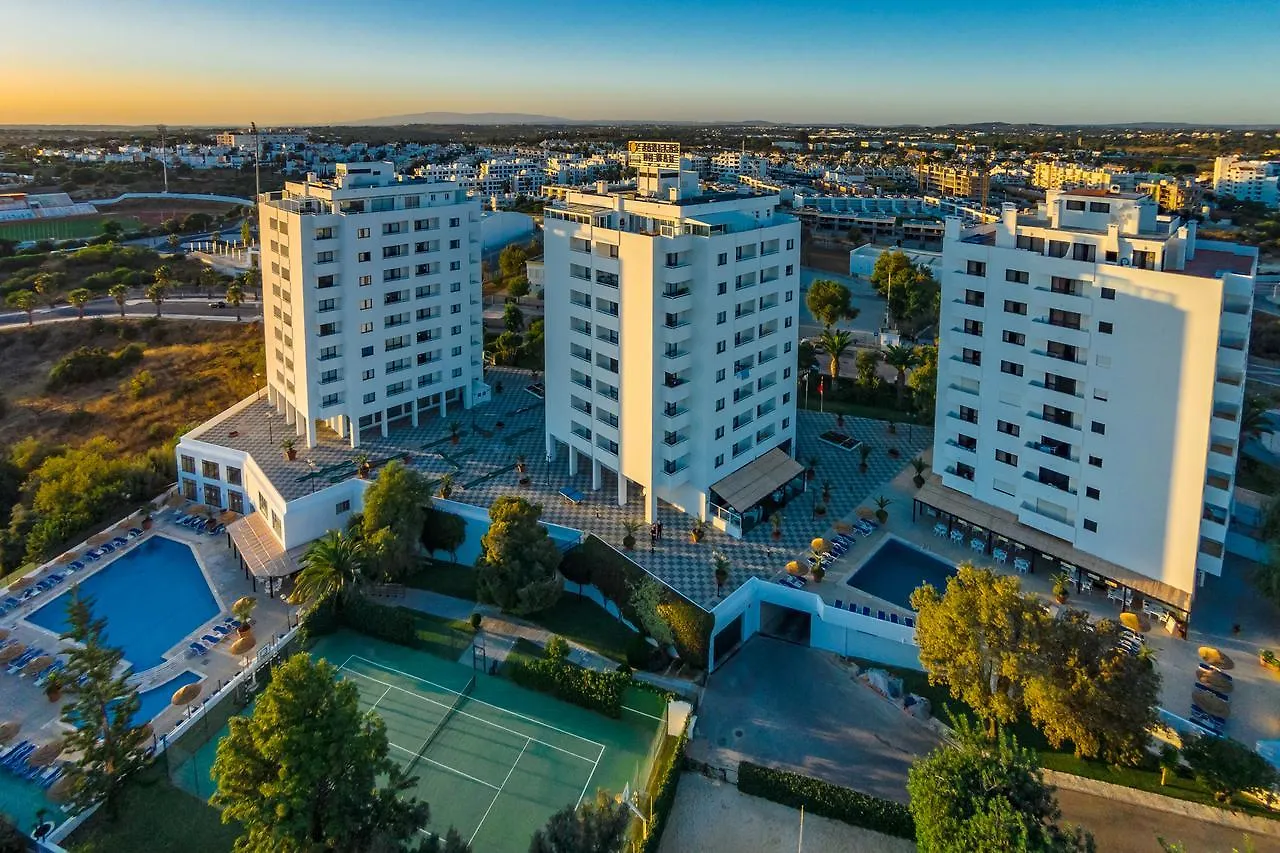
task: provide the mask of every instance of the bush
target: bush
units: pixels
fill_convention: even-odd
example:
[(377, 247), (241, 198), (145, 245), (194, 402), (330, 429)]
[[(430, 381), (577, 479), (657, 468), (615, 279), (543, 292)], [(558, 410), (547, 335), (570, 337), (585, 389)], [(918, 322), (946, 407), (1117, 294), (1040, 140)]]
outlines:
[(340, 615), (342, 624), (354, 630), (391, 642), (410, 647), (418, 647), (417, 627), (418, 623), (415, 612), (403, 608), (383, 605), (358, 597), (352, 597), (345, 602)]
[(900, 838), (915, 839), (914, 821), (907, 805), (871, 796), (817, 779), (744, 761), (740, 763), (738, 787), (743, 793), (764, 798), (794, 808), (804, 807), (807, 811), (867, 829)]
[(650, 790), (651, 816), (647, 834), (641, 849), (641, 853), (656, 853), (660, 848), (665, 825), (675, 801), (680, 776), (681, 762), (688, 739), (687, 727), (676, 743), (673, 749), (660, 755), (659, 762), (654, 768)]
[(50, 372), (48, 386), (49, 390), (59, 390), (71, 385), (87, 383), (99, 379), (114, 376), (141, 361), (145, 348), (140, 344), (132, 343), (113, 354), (101, 347), (79, 347), (55, 363)]
[(522, 686), (552, 695), (558, 698), (614, 718), (621, 718), (623, 689), (632, 681), (629, 676), (616, 671), (604, 672), (587, 669), (563, 659), (552, 658), (549, 643), (547, 659), (509, 659), (506, 671), (514, 682)]

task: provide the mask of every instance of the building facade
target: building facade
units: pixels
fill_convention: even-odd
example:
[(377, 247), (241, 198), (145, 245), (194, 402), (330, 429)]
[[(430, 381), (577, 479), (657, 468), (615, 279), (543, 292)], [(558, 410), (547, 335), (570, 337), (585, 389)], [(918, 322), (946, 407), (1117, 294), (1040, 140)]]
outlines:
[(480, 288), (480, 205), (456, 184), (421, 183), (397, 177), (390, 163), (338, 164), (335, 179), (288, 182), (282, 192), (267, 195), (259, 204), (267, 369), (267, 396), (308, 447), (314, 445), (318, 421), (358, 447), (361, 430), (375, 429), (385, 436), (390, 422), (403, 419), (417, 424), (419, 416), (432, 411), (444, 417), (452, 406), (466, 408), (489, 397), (483, 381)]
[(1251, 201), (1273, 208), (1280, 207), (1280, 161), (1243, 161), (1238, 154), (1215, 158), (1213, 188), (1216, 194), (1233, 198), (1240, 201)]
[(799, 221), (778, 211), (778, 196), (700, 192), (697, 174), (684, 168), (641, 167), (636, 191), (573, 191), (545, 210), (546, 398), (548, 456), (567, 446), (571, 474), (582, 464), (591, 466), (593, 488), (600, 488), (605, 470), (617, 476), (619, 505), (626, 503), (628, 482), (644, 488), (646, 521), (654, 521), (658, 499), (737, 534), (750, 507), (729, 507), (713, 486), (777, 447), (794, 454), (795, 419), (794, 372), (799, 303)]
[(1239, 445), (1257, 249), (1196, 239), (1195, 223), (1159, 217), (1150, 197), (1099, 190), (1051, 191), (1036, 215), (1022, 216), (1008, 204), (999, 223), (963, 228), (960, 219), (948, 219), (943, 251), (941, 330), (933, 465), (944, 489), (1016, 519), (1016, 527), (1048, 534), (1038, 546), (1068, 563), (1083, 564), (1088, 554), (1118, 568), (1116, 575), (1156, 581), (1152, 588), (1176, 609), (1187, 610), (1200, 573), (1220, 574)]
[(926, 194), (982, 199), (986, 196), (989, 186), (989, 177), (985, 170), (957, 164), (935, 163), (922, 162), (915, 167), (915, 178), (922, 192)]

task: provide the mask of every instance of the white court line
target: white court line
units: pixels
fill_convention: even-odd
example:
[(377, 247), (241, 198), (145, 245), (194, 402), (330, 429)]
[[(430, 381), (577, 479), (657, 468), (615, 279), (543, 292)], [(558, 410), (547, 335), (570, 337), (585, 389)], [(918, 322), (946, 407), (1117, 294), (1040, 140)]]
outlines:
[(662, 717), (653, 715), (643, 711), (625, 706), (622, 706), (622, 710), (642, 716), (646, 717), (652, 720), (659, 721), (663, 719)]
[(588, 777), (585, 783), (577, 804), (580, 806), (584, 798), (593, 777), (598, 767), (599, 762), (603, 756), (604, 752), (603, 748), (600, 754), (597, 758), (591, 772)]
[(494, 797), (468, 842), (469, 846), (471, 844), (483, 825), (497, 800), (500, 796), (505, 785), (511, 777), (519, 761), (527, 749), (528, 745), (533, 742), (533, 738), (527, 738), (526, 743), (515, 761), (511, 766), (507, 775)]
[(378, 705), (382, 700), (390, 691), (390, 686), (384, 692), (374, 703), (370, 708), (371, 711), (376, 709)]
[[(603, 749), (605, 745), (582, 736), (502, 707), (496, 706), (470, 696), (468, 701), (476, 703), (545, 728), (577, 739)], [(350, 660), (354, 658), (381, 669), (404, 676), (410, 679), (431, 685), (447, 693), (457, 696), (459, 692), (434, 682), (353, 654), (347, 660), (340, 669), (345, 669)]]
[[(426, 757), (422, 755), (421, 759), (464, 778), (478, 783), (494, 790), (500, 790), (498, 787), (450, 766)], [(412, 756), (418, 755), (411, 750), (389, 742), (390, 747), (401, 751)]]

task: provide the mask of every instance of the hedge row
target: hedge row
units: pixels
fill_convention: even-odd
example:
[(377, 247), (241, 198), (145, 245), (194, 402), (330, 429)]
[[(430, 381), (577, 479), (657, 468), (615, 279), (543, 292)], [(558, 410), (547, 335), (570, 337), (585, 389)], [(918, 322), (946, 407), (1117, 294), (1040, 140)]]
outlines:
[(688, 726), (681, 735), (672, 750), (663, 752), (660, 756), (659, 764), (655, 766), (649, 791), (651, 806), (651, 820), (640, 853), (656, 853), (660, 849), (663, 832), (671, 810), (674, 804), (681, 772), (682, 759), (688, 738)]
[(809, 812), (885, 834), (908, 839), (915, 839), (914, 821), (907, 805), (875, 797), (810, 777), (742, 761), (739, 766), (738, 788), (744, 793), (764, 798), (794, 808), (804, 807)]
[[(559, 569), (570, 582), (595, 585), (606, 598), (616, 604), (624, 617), (633, 624), (640, 624), (630, 604), (630, 587), (641, 582), (646, 576), (644, 570), (595, 536), (590, 534), (582, 543), (566, 552)], [(710, 639), (715, 620), (711, 614), (664, 586), (660, 612), (673, 630), (675, 648), (687, 662), (704, 669), (708, 666)]]
[(315, 603), (306, 613), (302, 620), (303, 643), (308, 643), (316, 637), (331, 633), (342, 626), (383, 640), (416, 649), (421, 645), (417, 635), (418, 620), (415, 611), (399, 607), (383, 605), (358, 596), (351, 596), (344, 600), (339, 609), (335, 596), (329, 596)]
[(519, 685), (550, 694), (558, 698), (614, 718), (621, 718), (623, 689), (631, 682), (630, 677), (622, 672), (590, 670), (564, 660), (544, 659), (513, 660), (508, 661), (505, 671)]

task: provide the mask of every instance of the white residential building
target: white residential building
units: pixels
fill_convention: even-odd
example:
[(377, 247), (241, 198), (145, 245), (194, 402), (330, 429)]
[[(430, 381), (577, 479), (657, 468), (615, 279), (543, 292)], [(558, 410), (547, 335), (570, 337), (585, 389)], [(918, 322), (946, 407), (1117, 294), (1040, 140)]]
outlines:
[(589, 464), (593, 488), (601, 488), (605, 471), (617, 476), (618, 504), (626, 503), (628, 481), (645, 489), (644, 518), (654, 520), (658, 499), (738, 535), (758, 520), (742, 491), (720, 492), (715, 487), (756, 460), (784, 478), (767, 489), (781, 488), (800, 466), (793, 461), (795, 428), (794, 367), (799, 303), (799, 221), (778, 211), (778, 196), (700, 192), (697, 173), (673, 165), (641, 167), (636, 191), (572, 191), (544, 211), (547, 452), (567, 446), (570, 474)]
[(291, 148), (307, 143), (307, 134), (303, 132), (279, 131), (263, 131), (256, 135), (251, 131), (225, 131), (217, 134), (215, 138), (216, 144), (232, 148), (238, 148), (251, 151), (260, 143), (263, 151), (278, 150), (283, 147)]
[(268, 397), (310, 447), (319, 421), (358, 446), (360, 430), (377, 429), (385, 436), (389, 422), (404, 418), (416, 423), (420, 414), (431, 411), (444, 415), (450, 407), (467, 407), (488, 395), (481, 372), (479, 203), (456, 184), (421, 183), (397, 177), (390, 163), (339, 164), (335, 179), (293, 182), (260, 203), (261, 240)]
[(1257, 249), (1197, 239), (1195, 223), (1160, 217), (1149, 196), (1100, 190), (1049, 191), (1037, 214), (1023, 217), (1008, 203), (999, 222), (964, 228), (958, 218), (947, 218), (943, 255), (941, 327), (933, 467), (939, 477), (922, 489), (918, 503), (978, 525), (979, 535), (1029, 546), (1028, 560), (1054, 558), (1069, 568), (1101, 577), (1186, 614), (1200, 573), (1220, 574), (1237, 462)]
[(1231, 197), (1241, 201), (1253, 201), (1272, 208), (1280, 207), (1280, 161), (1243, 161), (1238, 154), (1216, 157), (1214, 166), (1213, 189), (1216, 194)]

